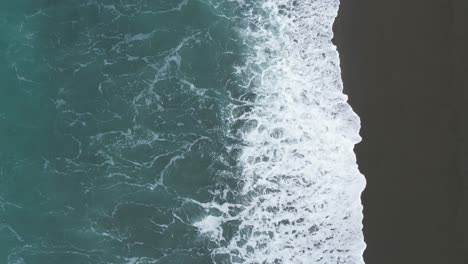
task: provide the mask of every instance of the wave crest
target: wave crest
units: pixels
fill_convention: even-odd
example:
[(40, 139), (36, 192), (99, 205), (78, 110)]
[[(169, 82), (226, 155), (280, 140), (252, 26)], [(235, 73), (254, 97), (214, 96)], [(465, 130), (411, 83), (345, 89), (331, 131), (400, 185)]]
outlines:
[(361, 139), (359, 135), (360, 120), (347, 103), (347, 96), (343, 94), (338, 52), (331, 40), (333, 36), (332, 27), (339, 5), (339, 0), (298, 1), (294, 0), (265, 0), (257, 4), (239, 3), (247, 12), (245, 26), (240, 32), (248, 48), (246, 64), (237, 68), (237, 72), (243, 81), (240, 85), (254, 94), (253, 100), (245, 100), (242, 106), (233, 106), (232, 122), (241, 126), (237, 131), (243, 142), (238, 160), (242, 169), (242, 209), (234, 214), (227, 210), (214, 221), (220, 224), (235, 220), (239, 222), (236, 232), (222, 247), (215, 250), (215, 256), (226, 255), (234, 263), (363, 263), (362, 254), (365, 248), (362, 231), (362, 207), (360, 196), (365, 186), (365, 178), (359, 173), (353, 148)]

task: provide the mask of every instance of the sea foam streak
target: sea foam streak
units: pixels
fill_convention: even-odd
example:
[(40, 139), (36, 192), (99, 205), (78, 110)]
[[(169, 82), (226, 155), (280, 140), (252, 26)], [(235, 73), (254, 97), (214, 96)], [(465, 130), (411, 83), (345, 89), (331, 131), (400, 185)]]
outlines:
[(196, 225), (203, 231), (212, 232), (217, 229), (207, 223), (219, 223), (237, 219), (241, 223), (234, 237), (226, 241), (226, 245), (216, 250), (215, 254), (226, 254), (232, 263), (363, 263), (362, 253), (365, 247), (362, 232), (362, 208), (360, 195), (365, 186), (365, 179), (358, 170), (353, 147), (359, 140), (360, 120), (347, 103), (347, 97), (342, 92), (338, 53), (331, 41), (333, 35), (332, 27), (339, 5), (339, 0), (264, 0), (250, 6), (245, 1), (241, 4), (249, 10), (247, 26), (240, 32), (249, 49), (247, 63), (238, 69), (239, 74), (256, 96), (252, 106), (247, 110), (233, 117), (233, 121), (244, 123), (240, 134), (244, 142), (239, 158), (242, 174), (244, 203), (241, 212), (234, 215), (225, 210), (224, 219), (207, 218)]

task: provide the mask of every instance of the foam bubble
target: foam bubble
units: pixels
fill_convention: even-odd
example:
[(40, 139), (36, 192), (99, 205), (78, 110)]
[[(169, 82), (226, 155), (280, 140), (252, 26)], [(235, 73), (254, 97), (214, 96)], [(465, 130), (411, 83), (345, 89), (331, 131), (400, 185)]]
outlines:
[(210, 235), (213, 239), (220, 240), (222, 239), (222, 230), (221, 225), (223, 222), (223, 218), (210, 215), (207, 216), (200, 221), (195, 223), (194, 226), (198, 228), (204, 232), (206, 234)]
[[(244, 143), (239, 158), (242, 174), (243, 187), (241, 193), (243, 209), (234, 216), (241, 221), (237, 231), (225, 245), (215, 250), (214, 255), (227, 255), (231, 263), (363, 263), (362, 253), (365, 247), (362, 232), (362, 208), (360, 195), (365, 186), (365, 179), (358, 170), (353, 147), (359, 140), (360, 120), (347, 103), (347, 97), (343, 94), (338, 54), (331, 40), (333, 36), (332, 27), (339, 5), (339, 0), (298, 1), (294, 0), (264, 0), (250, 6), (244, 1), (239, 4), (247, 9), (248, 19), (245, 28), (241, 31), (249, 50), (246, 64), (237, 69), (241, 79), (246, 81), (240, 85), (253, 90), (256, 98), (245, 111), (233, 111), (232, 122), (243, 124), (238, 132)], [(218, 228), (224, 220), (208, 218), (198, 226), (207, 229)], [(233, 219), (232, 215), (225, 214), (226, 219)]]

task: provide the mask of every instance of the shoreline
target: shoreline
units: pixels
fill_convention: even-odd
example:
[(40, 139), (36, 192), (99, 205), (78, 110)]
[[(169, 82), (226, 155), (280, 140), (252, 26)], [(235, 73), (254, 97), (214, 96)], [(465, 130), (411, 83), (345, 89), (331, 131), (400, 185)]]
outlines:
[(362, 195), (364, 210), (364, 235), (367, 246), (364, 256), (366, 263), (392, 264), (439, 263), (463, 264), (463, 238), (467, 238), (466, 227), (466, 203), (462, 203), (463, 197), (467, 198), (466, 190), (467, 182), (461, 175), (468, 171), (466, 150), (467, 116), (467, 96), (463, 89), (467, 83), (467, 53), (464, 49), (468, 48), (467, 19), (468, 3), (458, 0), (447, 1), (439, 0), (393, 1), (377, 0), (342, 0), (334, 26), (334, 43), (339, 50), (344, 91), (349, 97), (349, 103), (360, 117), (362, 142), (357, 145), (355, 150), (359, 166), (367, 181), (367, 186)]

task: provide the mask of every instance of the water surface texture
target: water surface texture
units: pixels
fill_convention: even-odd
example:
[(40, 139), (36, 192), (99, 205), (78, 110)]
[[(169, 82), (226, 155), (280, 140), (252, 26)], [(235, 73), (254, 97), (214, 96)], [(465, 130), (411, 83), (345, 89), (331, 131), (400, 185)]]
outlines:
[(332, 43), (332, 25), (338, 9), (339, 0), (296, 1), (292, 0), (231, 1), (213, 0), (99, 0), (21, 0), (0, 4), (0, 77), (0, 262), (12, 264), (67, 264), (232, 263), (363, 263), (362, 210), (360, 195), (366, 181), (357, 168), (353, 147), (359, 140), (359, 120), (347, 103), (342, 91), (338, 54)]

